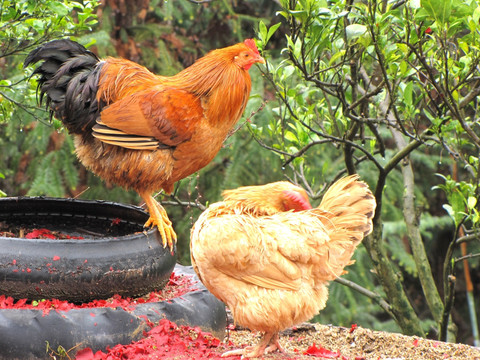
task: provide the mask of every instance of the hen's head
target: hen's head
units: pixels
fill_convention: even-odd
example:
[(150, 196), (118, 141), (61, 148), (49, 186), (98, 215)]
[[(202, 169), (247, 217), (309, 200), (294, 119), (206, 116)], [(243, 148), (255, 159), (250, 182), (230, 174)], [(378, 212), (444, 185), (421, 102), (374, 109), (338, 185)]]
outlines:
[(309, 202), (307, 194), (305, 190), (291, 183), (282, 181), (258, 186), (250, 186), (242, 187), (232, 190), (227, 190), (223, 192), (224, 199), (233, 205), (242, 209), (242, 211), (249, 212), (256, 215), (271, 215), (278, 212), (307, 210), (312, 208)]
[(265, 60), (260, 55), (255, 43), (253, 39), (246, 39), (243, 43), (239, 43), (235, 45), (220, 49), (216, 50), (215, 52), (217, 55), (222, 57), (229, 62), (231, 61), (240, 68), (244, 70), (248, 71), (253, 64), (257, 63), (261, 63), (265, 64)]

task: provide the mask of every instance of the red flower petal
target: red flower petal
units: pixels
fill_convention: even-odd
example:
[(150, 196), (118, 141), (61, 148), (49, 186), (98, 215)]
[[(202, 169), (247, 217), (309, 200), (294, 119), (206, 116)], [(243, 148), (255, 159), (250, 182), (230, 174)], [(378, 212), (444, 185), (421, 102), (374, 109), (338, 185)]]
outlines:
[(55, 235), (53, 235), (50, 231), (50, 230), (42, 228), (43, 229), (35, 229), (31, 232), (27, 233), (25, 236), (25, 238), (30, 239), (35, 239), (44, 238), (51, 239), (55, 239)]
[(94, 354), (91, 348), (86, 348), (77, 352), (75, 359), (78, 360), (90, 360), (94, 359)]
[(318, 348), (317, 348), (315, 344), (314, 344), (308, 348), (304, 353), (304, 355), (309, 355), (317, 357), (330, 358), (338, 358), (342, 355), (338, 352), (333, 352), (322, 347)]

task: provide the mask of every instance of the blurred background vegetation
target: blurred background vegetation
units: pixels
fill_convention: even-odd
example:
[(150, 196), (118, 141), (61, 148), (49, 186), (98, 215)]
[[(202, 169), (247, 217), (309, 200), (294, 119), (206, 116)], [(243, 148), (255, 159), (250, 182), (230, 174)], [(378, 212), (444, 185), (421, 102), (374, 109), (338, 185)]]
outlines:
[[(35, 81), (27, 81), (32, 69), (23, 69), (22, 63), (28, 51), (49, 40), (68, 36), (101, 56), (118, 56), (134, 60), (158, 74), (174, 74), (211, 49), (227, 46), (251, 37), (256, 38), (268, 65), (252, 68), (252, 95), (242, 119), (212, 163), (198, 173), (177, 183), (175, 194), (162, 200), (179, 236), (178, 251), (179, 262), (189, 264), (189, 230), (204, 207), (220, 199), (223, 189), (287, 179), (304, 186), (316, 205), (327, 186), (338, 177), (357, 171), (375, 193), (379, 207), (375, 219), (375, 231), (355, 254), (356, 263), (348, 268), (347, 284), (332, 283), (327, 307), (315, 320), (349, 327), (352, 323), (378, 330), (386, 330), (446, 339), (474, 345), (478, 339), (475, 310), (480, 289), (478, 225), (479, 134), (477, 97), (480, 92), (479, 63), (479, 5), (477, 1), (419, 0), (408, 1), (244, 0), (149, 0), (57, 1), (1, 0), (0, 7), (0, 195), (7, 196), (40, 195), (110, 200), (141, 205), (138, 194), (107, 185), (84, 169), (75, 156), (72, 140), (58, 121), (49, 119), (49, 114), (37, 106)], [(466, 281), (464, 269), (472, 278)]]

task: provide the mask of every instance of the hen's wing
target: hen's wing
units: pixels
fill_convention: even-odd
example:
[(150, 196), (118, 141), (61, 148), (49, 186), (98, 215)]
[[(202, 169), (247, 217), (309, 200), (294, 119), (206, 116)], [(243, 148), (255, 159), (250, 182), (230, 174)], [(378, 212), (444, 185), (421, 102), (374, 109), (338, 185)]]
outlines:
[[(327, 233), (323, 231), (321, 221), (315, 216), (311, 216), (307, 212), (293, 213), (289, 212), (268, 217), (256, 218), (252, 216), (226, 215), (207, 219), (201, 217), (192, 231), (192, 252), (195, 262), (206, 262), (216, 270), (239, 280), (268, 289), (291, 290), (298, 290), (308, 273), (314, 268), (323, 268), (322, 272), (329, 274), (329, 280), (341, 274), (332, 274), (329, 264), (329, 251), (337, 251), (343, 244), (331, 244)], [(313, 283), (314, 279), (308, 279), (308, 281)]]
[(103, 142), (127, 148), (142, 150), (153, 150), (159, 148), (173, 148), (181, 143), (190, 139), (195, 129), (195, 125), (205, 119), (200, 99), (187, 91), (171, 88), (165, 88), (160, 85), (134, 94), (115, 102), (103, 109), (97, 122), (93, 129), (93, 135)]

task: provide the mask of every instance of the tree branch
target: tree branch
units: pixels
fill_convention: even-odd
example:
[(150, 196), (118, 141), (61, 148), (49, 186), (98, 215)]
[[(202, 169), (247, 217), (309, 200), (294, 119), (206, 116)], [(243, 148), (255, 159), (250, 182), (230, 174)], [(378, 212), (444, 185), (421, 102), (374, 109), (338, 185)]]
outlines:
[(337, 277), (334, 281), (341, 284), (347, 286), (363, 295), (364, 295), (373, 300), (386, 312), (393, 318), (395, 317), (392, 311), (391, 305), (383, 299), (380, 295), (365, 288), (351, 281), (341, 277)]

